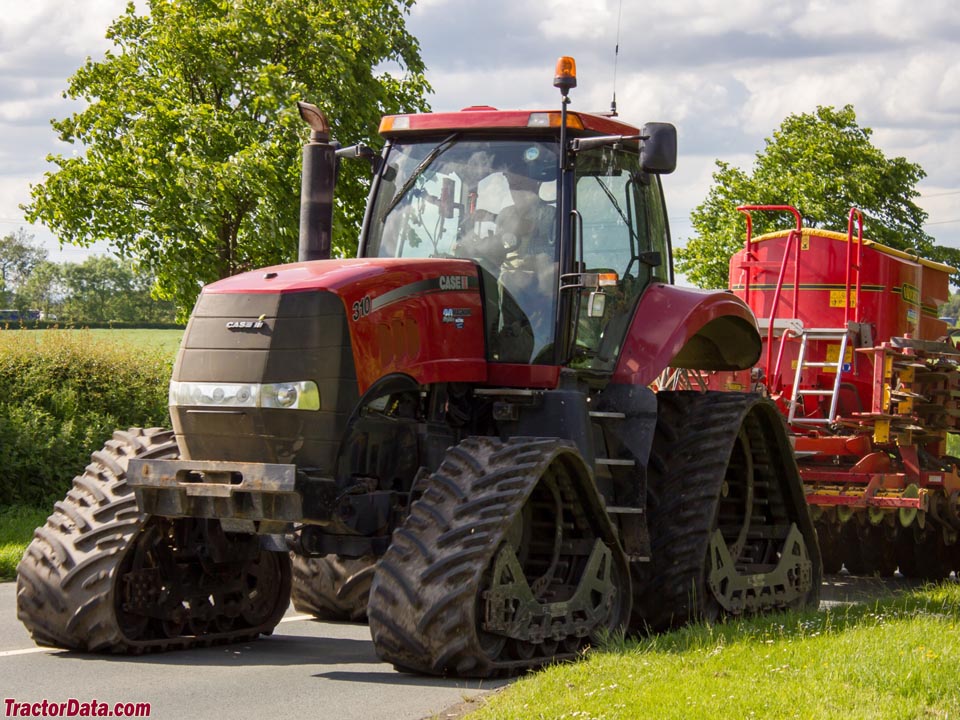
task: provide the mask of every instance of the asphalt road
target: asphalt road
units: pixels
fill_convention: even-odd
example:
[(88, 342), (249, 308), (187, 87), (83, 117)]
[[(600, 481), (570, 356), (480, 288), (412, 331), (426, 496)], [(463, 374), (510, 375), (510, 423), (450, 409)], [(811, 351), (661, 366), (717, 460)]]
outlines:
[[(273, 636), (238, 645), (159, 654), (136, 658), (92, 655), (37, 648), (15, 616), (15, 583), (0, 583), (0, 701), (13, 697), (17, 702), (80, 701), (151, 703), (151, 718), (225, 718), (231, 720), (289, 718), (352, 720), (417, 720), (458, 714), (452, 708), (506, 683), (448, 680), (400, 674), (376, 658), (366, 625), (318, 622), (289, 612)], [(919, 584), (900, 578), (859, 578), (837, 575), (828, 577), (822, 586), (822, 607), (855, 602), (869, 602), (901, 592)], [(4, 716), (5, 706), (0, 705), (0, 717)]]
[[(65, 702), (74, 697), (81, 702), (149, 702), (153, 719), (223, 718), (227, 720), (257, 719), (416, 720), (447, 716), (444, 710), (504, 683), (500, 682), (457, 681), (401, 674), (377, 659), (366, 625), (317, 622), (289, 612), (272, 636), (245, 644), (150, 655), (137, 658), (92, 655), (37, 648), (15, 615), (15, 583), (0, 583), (0, 702), (12, 697), (18, 702)], [(5, 705), (0, 705), (0, 717), (5, 717)]]

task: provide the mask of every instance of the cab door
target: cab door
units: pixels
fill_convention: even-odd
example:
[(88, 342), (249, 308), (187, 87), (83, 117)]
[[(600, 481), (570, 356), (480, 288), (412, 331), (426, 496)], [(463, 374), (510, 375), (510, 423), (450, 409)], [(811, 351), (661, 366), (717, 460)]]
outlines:
[(658, 176), (641, 172), (637, 152), (611, 147), (603, 147), (578, 154), (575, 171), (575, 232), (582, 259), (581, 269), (588, 275), (600, 274), (600, 286), (579, 288), (574, 315), (572, 366), (602, 372), (612, 372), (638, 301), (645, 288), (654, 282), (672, 283), (669, 234)]

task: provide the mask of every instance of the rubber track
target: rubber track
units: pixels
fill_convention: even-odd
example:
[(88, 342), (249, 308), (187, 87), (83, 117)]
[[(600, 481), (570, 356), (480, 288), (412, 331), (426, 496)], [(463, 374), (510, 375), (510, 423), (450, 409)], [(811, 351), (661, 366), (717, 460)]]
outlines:
[(322, 620), (362, 622), (366, 620), (368, 598), (375, 567), (375, 558), (341, 558), (336, 555), (309, 558), (292, 554), (292, 587), (291, 600), (294, 608), (299, 612), (309, 614)]
[[(652, 554), (650, 563), (634, 565), (634, 613), (631, 625), (633, 631), (649, 630), (658, 631), (699, 620), (712, 621), (720, 615), (720, 609), (706, 583), (708, 542), (715, 528), (713, 523), (728, 462), (740, 429), (751, 405), (759, 401), (758, 396), (729, 392), (659, 392), (658, 396), (658, 420), (648, 471), (648, 506)], [(815, 572), (815, 587), (805, 600), (814, 604), (818, 597), (819, 572)], [(811, 523), (807, 544), (816, 543)], [(807, 513), (805, 504), (799, 512)]]
[(126, 483), (125, 472), (130, 458), (177, 458), (178, 449), (172, 432), (157, 428), (117, 431), (101, 450), (94, 453), (83, 474), (74, 479), (73, 486), (42, 527), (38, 528), (17, 569), (17, 602), (18, 616), (38, 644), (77, 650), (134, 654), (246, 640), (271, 632), (285, 610), (286, 602), (264, 625), (225, 632), (151, 640), (132, 640), (124, 636), (116, 618), (114, 594), (117, 570), (138, 532), (150, 521), (150, 517), (139, 512), (133, 491)]
[(479, 677), (514, 673), (555, 660), (575, 657), (576, 652), (561, 652), (555, 655), (524, 660), (502, 660), (487, 656), (477, 635), (477, 601), (482, 577), (516, 515), (557, 453), (572, 446), (555, 439), (516, 438), (505, 442), (491, 438), (470, 438), (450, 450), (420, 499), (413, 504), (407, 521), (395, 531), (390, 547), (377, 565), (368, 606), (369, 625), (378, 656), (401, 669), (426, 673)]

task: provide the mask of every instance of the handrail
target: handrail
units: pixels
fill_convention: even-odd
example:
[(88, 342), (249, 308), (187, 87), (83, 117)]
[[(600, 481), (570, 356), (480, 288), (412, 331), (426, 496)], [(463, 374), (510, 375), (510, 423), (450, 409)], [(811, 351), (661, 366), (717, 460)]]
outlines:
[[(856, 310), (853, 320), (858, 323), (862, 320), (861, 272), (862, 266), (863, 242), (863, 215), (856, 207), (851, 207), (848, 216), (847, 250), (846, 285), (846, 298), (844, 320), (845, 328), (850, 320), (849, 316), (851, 307), (851, 276), (854, 268), (856, 272), (856, 294), (854, 299)], [(853, 254), (853, 224), (854, 216), (858, 218), (858, 229), (856, 265), (852, 264)]]
[[(782, 259), (776, 288), (770, 309), (765, 370), (766, 383), (770, 384), (775, 376), (771, 374), (773, 356), (772, 351), (774, 336), (774, 322), (776, 318), (786, 269), (792, 245), (796, 243), (795, 252), (793, 294), (793, 318), (797, 318), (800, 284), (799, 280), (800, 266), (800, 254), (802, 242), (802, 217), (795, 207), (788, 205), (741, 205), (736, 209), (747, 217), (747, 235), (745, 247), (745, 258), (749, 260), (754, 258), (752, 248), (752, 211), (791, 212), (796, 220), (796, 228), (792, 230), (788, 236)], [(745, 301), (749, 304), (750, 271), (748, 267), (745, 282)], [(775, 372), (779, 375), (779, 360), (781, 356), (778, 352), (778, 362)]]

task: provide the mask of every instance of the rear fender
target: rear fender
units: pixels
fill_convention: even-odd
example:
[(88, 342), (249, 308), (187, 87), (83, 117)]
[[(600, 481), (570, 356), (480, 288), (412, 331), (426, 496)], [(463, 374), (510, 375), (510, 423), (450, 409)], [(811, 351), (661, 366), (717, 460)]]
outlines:
[(728, 291), (700, 290), (657, 284), (649, 286), (641, 298), (624, 341), (612, 382), (647, 386), (667, 367), (706, 370), (742, 370), (753, 366), (760, 358), (762, 344), (754, 314), (743, 301)]

